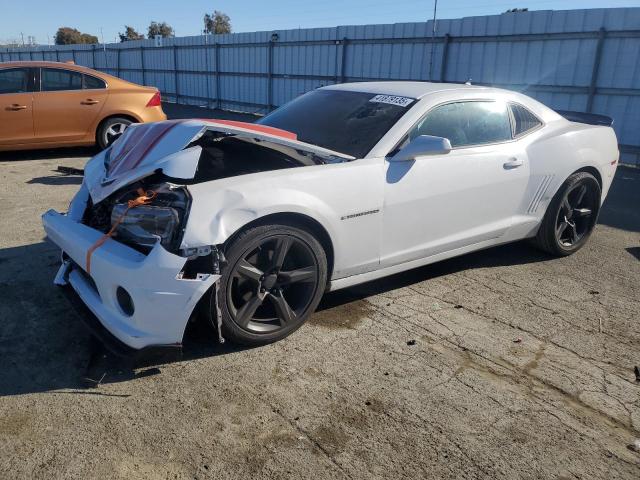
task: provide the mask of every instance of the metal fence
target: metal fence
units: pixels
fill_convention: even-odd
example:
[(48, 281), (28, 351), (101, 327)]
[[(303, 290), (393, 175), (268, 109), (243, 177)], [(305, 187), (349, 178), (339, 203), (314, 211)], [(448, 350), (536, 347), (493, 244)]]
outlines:
[(264, 113), (313, 88), (339, 82), (378, 80), (426, 80), (440, 82), (465, 82), (502, 87), (523, 92), (554, 108), (607, 114), (613, 117), (625, 163), (640, 165), (640, 8), (524, 12), (437, 21), (437, 35), (432, 35), (432, 22), (356, 26), (199, 36), (165, 39), (157, 47), (152, 39), (104, 45), (41, 46), (0, 51), (0, 61), (19, 60), (38, 60), (71, 61), (138, 83), (157, 86), (165, 98), (175, 102), (256, 113)]

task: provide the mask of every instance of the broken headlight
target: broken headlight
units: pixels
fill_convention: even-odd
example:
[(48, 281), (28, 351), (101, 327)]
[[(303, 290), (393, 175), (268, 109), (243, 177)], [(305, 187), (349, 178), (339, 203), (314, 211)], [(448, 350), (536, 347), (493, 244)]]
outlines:
[(185, 188), (166, 184), (145, 187), (145, 193), (152, 197), (147, 203), (133, 206), (129, 203), (141, 195), (138, 191), (128, 192), (119, 198), (113, 207), (111, 214), (111, 226), (117, 225), (114, 233), (117, 239), (125, 243), (147, 248), (151, 248), (158, 242), (169, 251), (175, 250), (181, 238), (182, 231), (189, 204), (189, 197)]
[(167, 207), (159, 207), (148, 205), (142, 205), (131, 208), (127, 212), (128, 206), (125, 204), (116, 204), (113, 209), (111, 219), (112, 225), (122, 217), (123, 217), (116, 230), (117, 236), (122, 239), (143, 246), (152, 247), (158, 240), (165, 246), (169, 245), (179, 221), (177, 212), (173, 208)]

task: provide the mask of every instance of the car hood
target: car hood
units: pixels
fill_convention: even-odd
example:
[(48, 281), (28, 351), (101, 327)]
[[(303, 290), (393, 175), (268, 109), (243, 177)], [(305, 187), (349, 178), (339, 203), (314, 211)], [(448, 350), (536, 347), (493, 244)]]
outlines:
[(329, 162), (350, 160), (354, 157), (296, 140), (295, 134), (274, 128), (251, 123), (209, 120), (172, 120), (162, 122), (132, 125), (112, 146), (92, 158), (85, 167), (84, 181), (94, 204), (99, 202), (124, 186), (160, 171), (171, 178), (189, 180), (195, 176), (202, 147), (196, 146), (185, 148), (208, 130), (216, 131), (226, 134), (293, 148), (298, 151), (309, 152)]

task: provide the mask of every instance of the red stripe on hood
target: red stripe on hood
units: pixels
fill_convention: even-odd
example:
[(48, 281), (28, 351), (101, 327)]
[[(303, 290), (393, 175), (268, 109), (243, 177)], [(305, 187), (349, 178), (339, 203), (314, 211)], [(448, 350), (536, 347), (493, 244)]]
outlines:
[(110, 163), (109, 174), (110, 177), (135, 168), (143, 161), (146, 156), (170, 130), (180, 123), (181, 121), (175, 122), (166, 122), (142, 125), (135, 127), (135, 130), (142, 130), (134, 132), (130, 139), (123, 139), (128, 144), (122, 147), (122, 151), (115, 159), (115, 165)]
[(205, 121), (219, 123), (255, 131), (260, 133), (264, 133), (292, 140), (297, 140), (297, 134), (292, 132), (277, 128), (253, 123), (239, 121), (215, 119), (200, 119)]
[(135, 128), (128, 129), (112, 147), (110, 157), (107, 174), (109, 177), (117, 170), (119, 166), (126, 158), (129, 153), (138, 143), (147, 131), (149, 125), (142, 125)]

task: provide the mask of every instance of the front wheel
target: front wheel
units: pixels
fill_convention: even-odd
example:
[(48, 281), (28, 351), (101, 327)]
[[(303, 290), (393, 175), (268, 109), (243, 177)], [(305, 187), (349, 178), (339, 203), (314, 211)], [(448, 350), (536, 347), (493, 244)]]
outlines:
[(285, 225), (268, 225), (250, 228), (238, 235), (226, 250), (227, 266), (221, 280), (218, 298), (222, 315), (223, 336), (236, 343), (253, 346), (262, 345), (282, 339), (300, 327), (317, 307), (327, 284), (327, 265), (326, 254), (317, 239), (305, 230)]
[(577, 251), (584, 245), (594, 229), (597, 220), (601, 202), (601, 188), (595, 177), (588, 172), (576, 172), (567, 179), (553, 198), (548, 207), (537, 235), (533, 242), (541, 249), (556, 256), (567, 256)]

